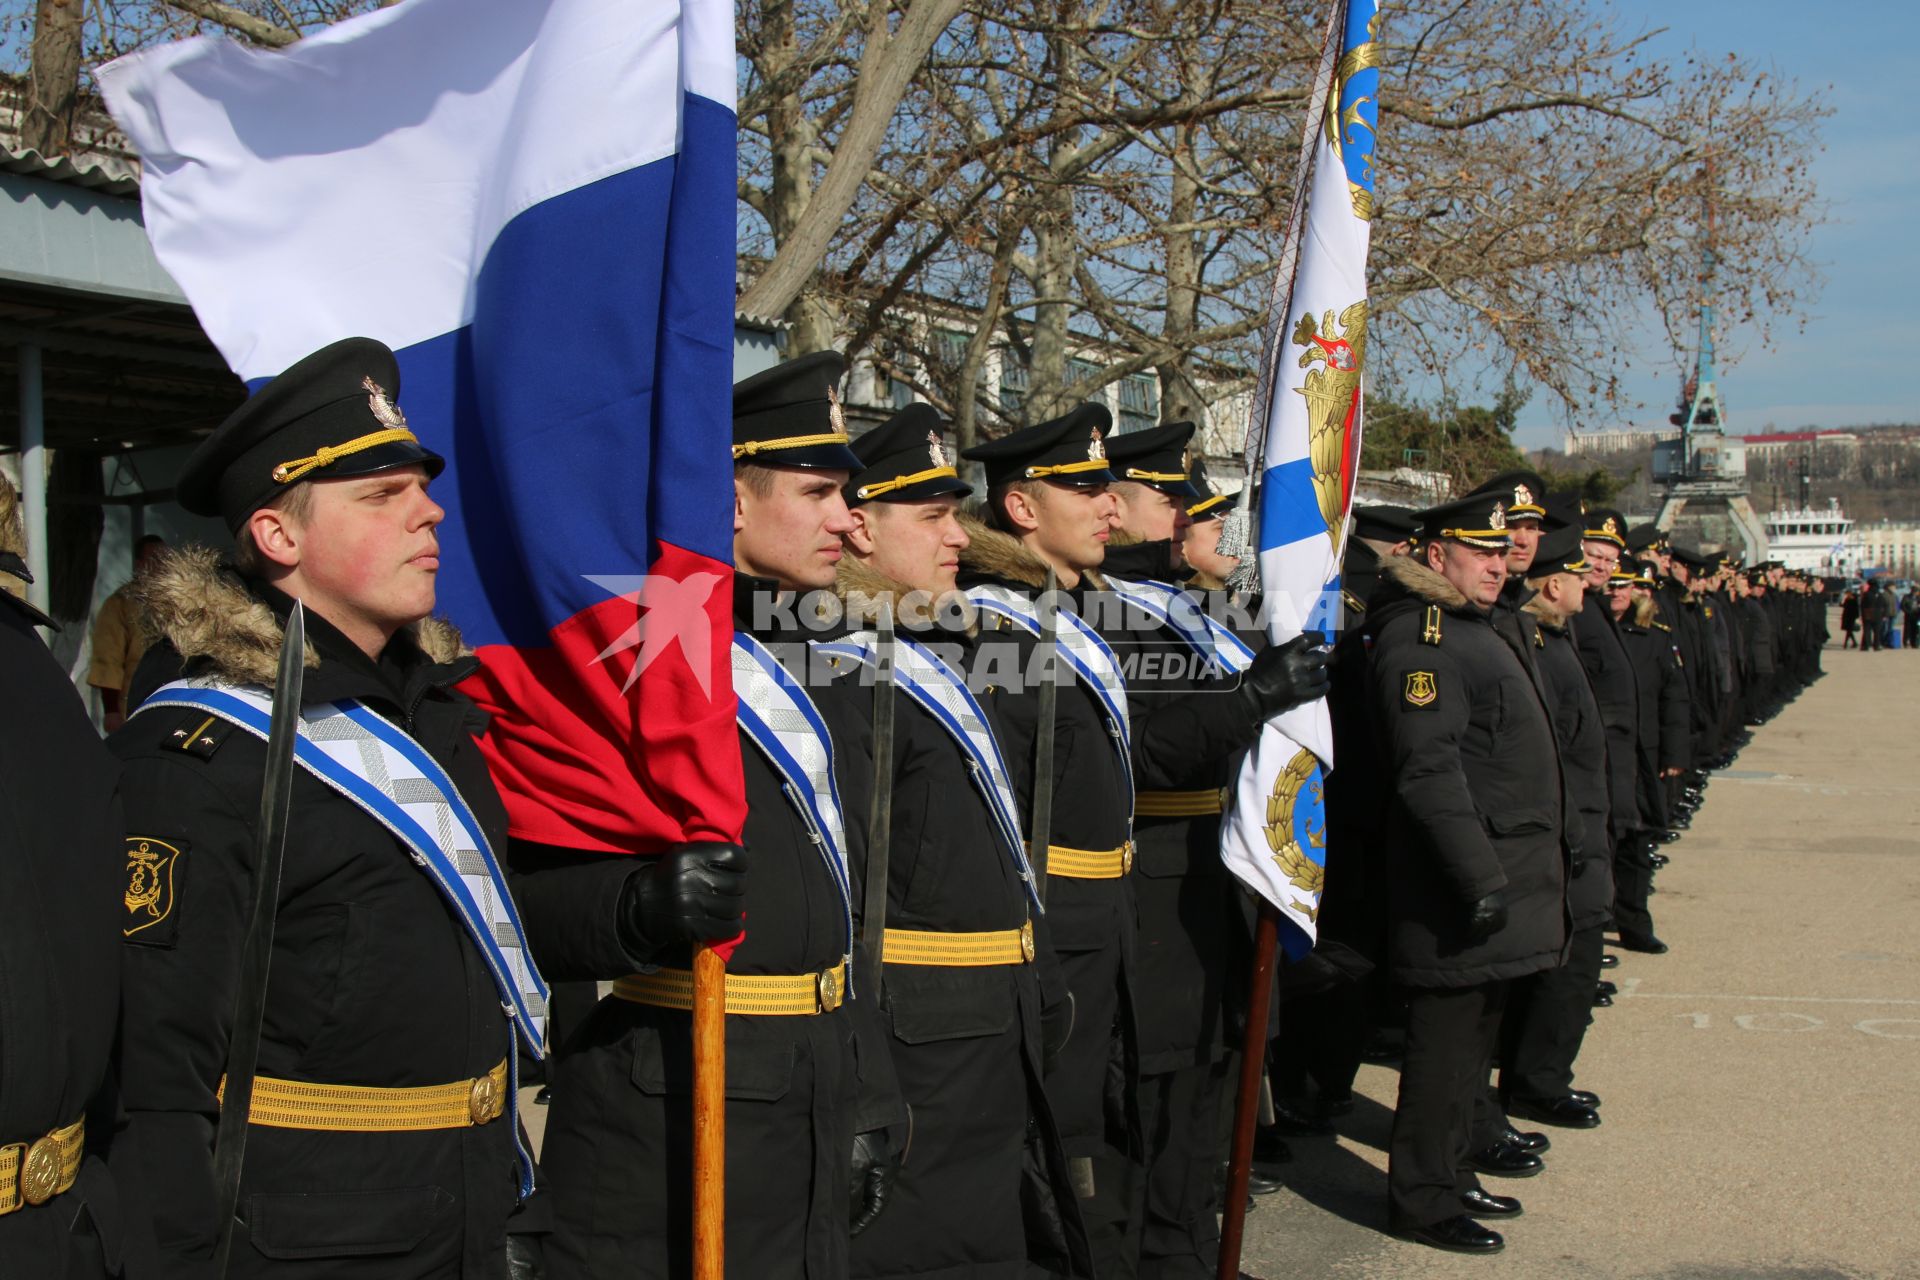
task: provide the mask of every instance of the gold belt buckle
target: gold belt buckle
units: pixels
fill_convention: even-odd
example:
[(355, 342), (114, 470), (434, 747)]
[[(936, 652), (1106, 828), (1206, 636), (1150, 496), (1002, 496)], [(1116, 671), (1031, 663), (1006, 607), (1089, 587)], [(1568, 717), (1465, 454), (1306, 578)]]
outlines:
[(1134, 852), (1134, 842), (1130, 839), (1123, 844), (1121, 851), (1121, 876), (1129, 875), (1133, 864)]
[(502, 1113), (504, 1100), (500, 1089), (496, 1085), (493, 1076), (489, 1074), (471, 1080), (468, 1100), (470, 1120), (476, 1125), (489, 1123)]
[(50, 1135), (39, 1139), (29, 1147), (22, 1160), (19, 1177), (20, 1198), (29, 1206), (40, 1206), (51, 1200), (58, 1190), (61, 1170), (60, 1152), (54, 1139)]
[(1024, 921), (1020, 931), (1020, 944), (1021, 952), (1025, 962), (1031, 963), (1035, 960), (1036, 950), (1032, 921)]
[(816, 982), (818, 1002), (821, 1012), (831, 1012), (840, 1007), (843, 997), (842, 986), (838, 969), (830, 968), (822, 971), (817, 975)]

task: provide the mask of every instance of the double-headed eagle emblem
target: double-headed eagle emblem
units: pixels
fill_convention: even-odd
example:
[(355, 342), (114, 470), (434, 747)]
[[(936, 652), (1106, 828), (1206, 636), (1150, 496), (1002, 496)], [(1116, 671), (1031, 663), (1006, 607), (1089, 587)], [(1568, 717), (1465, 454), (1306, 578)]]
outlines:
[(1308, 401), (1309, 451), (1316, 500), (1337, 554), (1346, 513), (1352, 474), (1350, 455), (1357, 451), (1358, 441), (1354, 434), (1360, 403), (1362, 370), (1366, 338), (1367, 301), (1363, 299), (1341, 310), (1337, 329), (1331, 308), (1317, 324), (1311, 311), (1304, 314), (1292, 334), (1293, 345), (1305, 348), (1299, 358), (1299, 367), (1310, 369), (1298, 391)]

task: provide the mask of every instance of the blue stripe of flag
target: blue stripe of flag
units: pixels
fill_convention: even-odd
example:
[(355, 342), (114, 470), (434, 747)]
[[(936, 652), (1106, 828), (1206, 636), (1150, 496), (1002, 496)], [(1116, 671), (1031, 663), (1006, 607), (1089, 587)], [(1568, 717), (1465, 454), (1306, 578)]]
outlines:
[(1259, 547), (1263, 552), (1317, 536), (1325, 536), (1326, 527), (1313, 486), (1313, 470), (1310, 458), (1300, 459), (1270, 467), (1265, 471), (1259, 509)]

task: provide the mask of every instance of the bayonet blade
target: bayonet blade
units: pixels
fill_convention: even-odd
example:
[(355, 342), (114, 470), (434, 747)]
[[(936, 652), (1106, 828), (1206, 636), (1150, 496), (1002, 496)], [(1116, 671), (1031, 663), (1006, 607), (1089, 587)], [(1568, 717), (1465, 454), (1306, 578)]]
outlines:
[(887, 905), (894, 762), (896, 636), (891, 602), (882, 602), (878, 618), (873, 713), (873, 784), (870, 798), (867, 853), (863, 891), (862, 938), (871, 966), (869, 990), (877, 1000), (881, 989)]
[(1056, 604), (1058, 582), (1056, 570), (1049, 565), (1039, 608), (1041, 623), (1040, 648), (1043, 658), (1040, 668), (1044, 674), (1038, 697), (1032, 809), (1029, 836), (1029, 862), (1035, 877), (1035, 892), (1043, 907), (1047, 890), (1047, 873), (1054, 780), (1054, 756), (1059, 674)]
[(258, 1057), (286, 842), (304, 672), (304, 608), (296, 601), (286, 624), (275, 683), (257, 834), (253, 901), (242, 951), (222, 1104), (215, 1138), (214, 1179), (221, 1229), (214, 1274), (223, 1278), (229, 1273), (251, 1097)]

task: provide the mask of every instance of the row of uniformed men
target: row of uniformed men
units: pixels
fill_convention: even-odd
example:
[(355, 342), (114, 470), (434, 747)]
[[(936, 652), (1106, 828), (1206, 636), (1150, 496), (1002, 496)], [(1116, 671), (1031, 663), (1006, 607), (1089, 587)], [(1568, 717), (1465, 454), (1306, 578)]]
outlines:
[[(1321, 916), (1320, 981), (1294, 1001), (1275, 1074), (1281, 1114), (1293, 1132), (1324, 1132), (1347, 1109), (1364, 1046), (1389, 993), (1405, 997), (1406, 1037), (1388, 1180), (1393, 1227), (1428, 1245), (1464, 1252), (1498, 1252), (1504, 1241), (1478, 1219), (1517, 1216), (1519, 1201), (1485, 1192), (1477, 1175), (1524, 1177), (1541, 1171), (1547, 1135), (1518, 1131), (1510, 1116), (1576, 1130), (1599, 1125), (1599, 1096), (1573, 1087), (1573, 1068), (1595, 1005), (1611, 1003), (1602, 935), (1611, 923), (1624, 950), (1662, 954), (1647, 905), (1652, 874), (1704, 793), (1706, 769), (1725, 765), (1756, 697), (1769, 706), (1814, 673), (1826, 623), (1817, 588), (1767, 565), (1737, 576), (1722, 557), (1675, 549), (1653, 525), (1630, 528), (1617, 511), (1548, 505), (1543, 478), (1525, 470), (1497, 474), (1463, 498), (1418, 514), (1389, 506), (1358, 509), (1344, 575), (1351, 624), (1341, 643), (1332, 702), (1339, 764), (1329, 783), (1329, 847), (1357, 856), (1331, 857)], [(1779, 681), (1755, 598), (1783, 587), (1791, 595), (1777, 625), (1795, 635), (1792, 679)]]
[[(428, 489), (443, 463), (405, 428), (392, 352), (359, 338), (308, 356), (253, 397), (196, 450), (178, 485), (183, 506), (227, 521), (235, 553), (178, 552), (142, 591), (160, 638), (132, 692), (138, 711), (101, 753), (45, 662), (8, 661), (9, 706), (53, 702), (31, 749), (8, 738), (9, 779), (41, 802), (11, 806), (53, 892), (21, 900), (73, 916), (70, 928), (0, 931), (46, 981), (24, 1009), (9, 982), (0, 1177), (0, 1250), (32, 1275), (207, 1276), (222, 1232), (233, 1231), (232, 1275), (683, 1276), (690, 1270), (689, 949), (733, 937), (727, 981), (726, 1243), (730, 1273), (759, 1276), (1200, 1275), (1210, 1267), (1228, 1029), (1223, 993), (1241, 900), (1213, 855), (1229, 760), (1271, 715), (1325, 693), (1326, 658), (1305, 639), (1255, 654), (1220, 628), (1181, 627), (1167, 609), (1194, 507), (1217, 507), (1188, 480), (1186, 423), (1106, 441), (1107, 413), (1092, 405), (969, 451), (988, 477), (984, 517), (974, 522), (936, 414), (919, 406), (850, 441), (834, 390), (845, 366), (832, 354), (792, 361), (735, 387), (735, 675), (747, 811), (743, 841), (630, 852), (538, 846), (508, 837), (502, 790), (482, 753), (483, 720), (455, 686), (478, 667), (433, 611), (440, 511)], [(213, 1151), (248, 921), (268, 696), (294, 602), (305, 605), (308, 649), (299, 758), (237, 1214), (223, 1222)], [(522, 1066), (539, 1050), (542, 988), (532, 961), (555, 983), (612, 982), (612, 993), (556, 1046), (537, 1194), (515, 1106)], [(823, 587), (899, 609), (892, 759), (874, 761), (874, 636), (859, 608), (824, 645), (787, 604)], [(864, 929), (868, 794), (889, 769), (893, 796), (884, 929)], [(1011, 646), (1019, 672), (1047, 636), (1060, 648), (1054, 687), (968, 685), (972, 655)], [(1163, 688), (1127, 678), (1124, 645), (1208, 657), (1222, 673)], [(911, 601), (960, 591), (972, 622)], [(1026, 839), (1036, 805), (1052, 812), (1044, 840)], [(1097, 607), (1103, 590), (1127, 600), (1126, 616)], [(9, 646), (38, 644), (23, 618)]]

